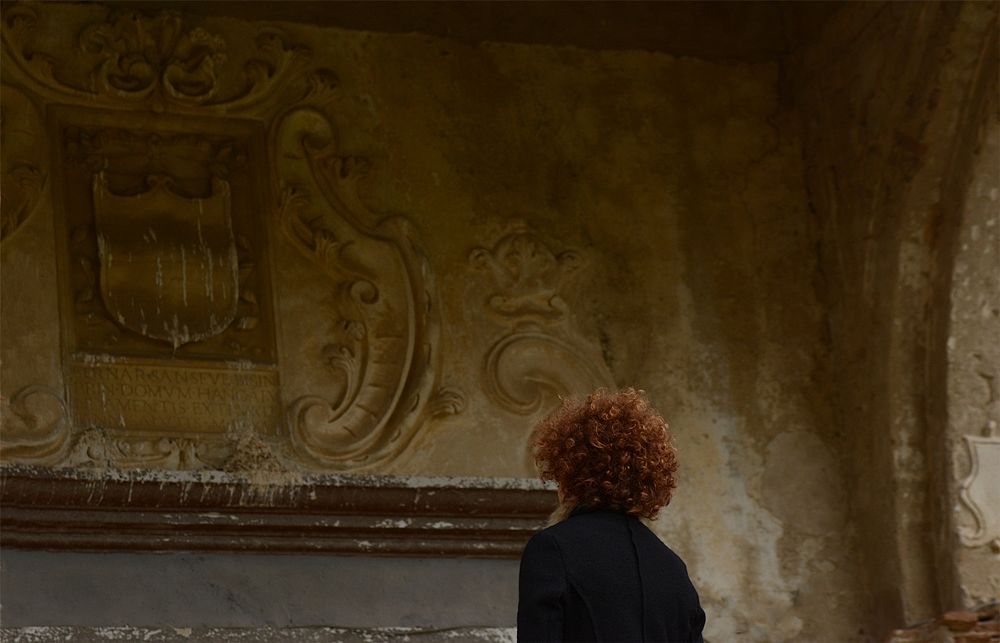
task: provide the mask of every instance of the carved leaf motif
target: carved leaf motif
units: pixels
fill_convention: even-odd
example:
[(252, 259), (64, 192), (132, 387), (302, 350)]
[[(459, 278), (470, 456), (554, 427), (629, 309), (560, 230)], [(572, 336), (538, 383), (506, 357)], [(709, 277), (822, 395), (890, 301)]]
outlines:
[[(274, 108), (281, 93), (305, 70), (302, 65), (309, 52), (304, 47), (290, 46), (283, 32), (273, 27), (264, 27), (255, 40), (256, 56), (242, 62), (246, 80), (244, 87), (220, 99), (220, 77), (226, 61), (226, 43), (221, 37), (199, 27), (187, 27), (179, 14), (167, 11), (151, 16), (135, 10), (112, 11), (107, 19), (85, 27), (77, 38), (79, 49), (94, 64), (91, 71), (92, 85), (82, 86), (57, 76), (65, 63), (34, 49), (35, 33), (40, 26), (58, 28), (61, 22), (39, 20), (39, 8), (18, 4), (3, 10), (3, 42), (12, 62), (9, 71), (51, 99), (73, 98), (93, 104), (147, 103), (156, 108), (168, 104), (177, 108), (200, 108), (233, 113)], [(72, 34), (47, 34), (48, 38), (73, 38)]]
[(192, 439), (168, 438), (137, 440), (129, 440), (111, 437), (102, 429), (88, 429), (79, 435), (74, 442), (71, 451), (62, 464), (69, 466), (90, 466), (124, 468), (151, 468), (181, 470), (207, 469), (210, 465), (203, 460), (198, 452), (198, 444)]
[(466, 404), (465, 396), (460, 389), (453, 387), (440, 387), (434, 394), (432, 398), (429, 402), (429, 410), (432, 416), (439, 417), (458, 414), (464, 411)]
[(518, 224), (514, 232), (503, 237), (490, 249), (479, 247), (470, 252), (469, 261), (474, 267), (491, 275), (499, 289), (488, 298), (488, 304), (493, 312), (505, 318), (516, 319), (530, 318), (542, 322), (557, 322), (563, 319), (568, 309), (558, 292), (569, 276), (578, 270), (582, 264), (582, 258), (574, 251), (566, 251), (557, 255), (536, 236), (528, 232), (522, 224)]
[[(313, 106), (291, 112), (277, 127), (273, 147), (281, 181), (278, 220), (285, 237), (332, 282), (339, 320), (332, 328), (332, 340), (324, 349), (323, 357), (336, 375), (337, 386), (323, 395), (305, 395), (291, 404), (288, 414), (293, 447), (318, 466), (345, 470), (369, 467), (399, 452), (431, 413), (455, 411), (461, 409), (454, 396), (443, 395), (439, 404), (428, 406), (434, 388), (433, 347), (438, 342), (438, 325), (430, 301), (435, 293), (430, 271), (414, 230), (401, 218), (380, 219), (357, 198), (356, 183), (366, 164), (337, 156), (332, 129), (324, 114)], [(320, 100), (329, 90), (328, 79), (321, 76), (314, 79), (312, 100)]]
[(567, 321), (569, 308), (560, 293), (567, 281), (583, 264), (583, 257), (573, 249), (556, 254), (521, 222), (516, 222), (513, 231), (500, 239), (491, 248), (477, 247), (469, 254), (469, 262), (474, 268), (491, 276), (496, 288), (487, 300), (487, 307), (502, 324), (509, 325), (510, 330), (492, 345), (483, 364), (484, 390), (495, 403), (521, 416), (535, 414), (560, 396), (585, 393), (599, 387), (613, 387), (613, 380), (598, 348), (572, 331)]

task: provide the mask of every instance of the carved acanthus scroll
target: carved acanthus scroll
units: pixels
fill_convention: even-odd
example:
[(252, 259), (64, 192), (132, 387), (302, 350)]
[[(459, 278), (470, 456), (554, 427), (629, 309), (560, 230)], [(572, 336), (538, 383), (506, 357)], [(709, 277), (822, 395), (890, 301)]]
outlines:
[(475, 248), (468, 257), (473, 267), (490, 275), (496, 287), (487, 300), (487, 306), (496, 321), (507, 328), (507, 332), (491, 346), (484, 363), (484, 389), (493, 401), (515, 413), (525, 415), (534, 414), (556, 396), (585, 393), (595, 388), (613, 386), (613, 380), (596, 347), (572, 329), (567, 318), (569, 307), (560, 292), (584, 263), (580, 253), (572, 250), (555, 253), (539, 238), (519, 222), (513, 231), (496, 242), (492, 248)]
[(336, 331), (321, 355), (336, 376), (337, 388), (320, 395), (303, 396), (291, 404), (287, 416), (293, 446), (319, 466), (349, 469), (370, 466), (401, 450), (428, 416), (461, 411), (461, 396), (453, 389), (435, 389), (439, 326), (433, 277), (414, 228), (402, 217), (379, 218), (358, 199), (356, 184), (365, 169), (362, 161), (337, 155), (334, 132), (321, 107), (331, 88), (328, 75), (318, 74), (310, 98), (277, 121), (271, 146), (282, 200), (278, 208), (280, 226), (288, 240), (328, 277), (335, 299)]

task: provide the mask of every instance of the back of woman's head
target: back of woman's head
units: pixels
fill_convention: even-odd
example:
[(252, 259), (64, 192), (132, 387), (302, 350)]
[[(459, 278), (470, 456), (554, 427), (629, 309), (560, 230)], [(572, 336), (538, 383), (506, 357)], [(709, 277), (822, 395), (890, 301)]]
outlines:
[(533, 454), (542, 479), (556, 481), (566, 504), (608, 509), (651, 518), (671, 500), (677, 468), (676, 453), (669, 436), (666, 422), (651, 406), (641, 391), (629, 388), (615, 393), (598, 390), (582, 400), (564, 400), (562, 406), (539, 423), (532, 437)]

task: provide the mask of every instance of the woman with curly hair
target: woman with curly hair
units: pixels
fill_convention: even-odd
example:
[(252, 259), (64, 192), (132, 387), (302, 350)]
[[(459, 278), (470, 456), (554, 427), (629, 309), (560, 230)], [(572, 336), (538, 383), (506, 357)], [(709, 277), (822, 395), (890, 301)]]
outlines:
[(536, 427), (532, 440), (533, 453), (542, 479), (557, 482), (561, 508), (553, 515), (554, 524), (532, 536), (522, 555), (519, 580), (518, 641), (701, 641), (705, 617), (683, 561), (640, 521), (640, 517), (651, 519), (671, 500), (678, 466), (666, 423), (639, 391), (629, 388), (613, 394), (598, 390), (582, 401), (568, 401)]

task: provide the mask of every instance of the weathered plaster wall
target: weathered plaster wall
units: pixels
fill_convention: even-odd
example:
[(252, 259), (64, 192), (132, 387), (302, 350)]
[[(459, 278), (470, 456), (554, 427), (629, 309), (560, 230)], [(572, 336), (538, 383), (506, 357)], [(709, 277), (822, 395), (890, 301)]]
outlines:
[(421, 229), (440, 283), (446, 338), (443, 349), (448, 381), (468, 388), (468, 409), (423, 433), (391, 469), (397, 473), (532, 475), (523, 451), (530, 420), (493, 405), (477, 385), (491, 340), (484, 302), (492, 287), (468, 267), (469, 252), (504, 235), (512, 218), (520, 219), (557, 253), (573, 248), (586, 259), (583, 270), (559, 292), (571, 311), (566, 327), (600, 349), (616, 383), (643, 386), (672, 422), (682, 454), (683, 480), (677, 499), (658, 524), (661, 534), (687, 558), (709, 613), (708, 636), (721, 640), (843, 640), (857, 633), (858, 609), (849, 534), (844, 525), (844, 494), (823, 381), (817, 377), (824, 354), (822, 310), (813, 291), (815, 269), (795, 124), (779, 114), (776, 65), (731, 65), (651, 54), (489, 44), (474, 48), (422, 37), (359, 36), (347, 33), (324, 39), (324, 59), (358, 61), (342, 73), (342, 85), (359, 130), (346, 132), (349, 150), (379, 150), (367, 197), (376, 209), (408, 213)]
[[(851, 482), (850, 516), (858, 526), (860, 550), (871, 589), (867, 620), (878, 634), (899, 623), (920, 621), (972, 598), (958, 596), (954, 563), (962, 558), (951, 532), (958, 472), (947, 463), (959, 455), (957, 435), (945, 426), (974, 400), (946, 386), (950, 361), (948, 312), (952, 295), (964, 302), (972, 295), (950, 291), (956, 232), (970, 216), (986, 227), (982, 210), (963, 215), (963, 205), (987, 99), (996, 94), (996, 3), (928, 3), (855, 4), (829, 21), (815, 41), (790, 56), (785, 88), (804, 125), (804, 155), (810, 198), (819, 237), (818, 252), (829, 321), (830, 373), (834, 387), (834, 406)], [(982, 556), (983, 567), (972, 573), (981, 584), (996, 574), (997, 558)], [(970, 331), (975, 341), (995, 345), (995, 329), (979, 326)], [(976, 302), (991, 299), (983, 281), (961, 287), (975, 290)]]
[[(930, 558), (922, 507), (927, 477), (922, 459), (925, 433), (914, 414), (922, 387), (910, 381), (918, 371), (923, 299), (909, 295), (921, 283), (923, 217), (911, 222), (901, 196), (920, 159), (939, 47), (961, 10), (924, 4), (861, 6), (838, 15), (821, 40), (798, 53), (795, 64), (722, 62), (662, 54), (490, 43), (472, 45), (419, 35), (392, 35), (285, 24), (280, 27), (339, 77), (331, 112), (340, 154), (368, 156), (371, 168), (359, 184), (363, 201), (375, 212), (401, 214), (413, 224), (437, 281), (442, 332), (439, 370), (443, 386), (460, 393), (462, 412), (434, 418), (380, 472), (398, 474), (532, 476), (525, 448), (529, 426), (559, 394), (603, 383), (644, 387), (673, 426), (682, 461), (681, 487), (655, 528), (686, 560), (708, 613), (709, 640), (850, 640), (928, 612), (933, 599)], [(4, 318), (3, 392), (61, 377), (52, 337), (36, 338), (21, 319), (54, 320), (51, 208), (44, 202), (33, 218), (4, 244), (5, 263), (29, 251), (44, 280), (29, 282), (4, 269), (3, 293), (25, 309), (24, 318)], [(330, 328), (329, 285), (284, 238), (273, 244), (283, 384), (296, 395), (330, 384), (322, 350)], [(226, 17), (193, 22), (233, 43), (252, 43), (256, 26)], [(487, 356), (518, 332), (536, 340), (490, 366)], [(59, 6), (64, 20), (82, 23), (104, 16), (98, 6)], [(25, 603), (22, 624), (43, 616), (46, 603)], [(48, 379), (20, 367), (39, 353)], [(778, 83), (788, 76), (795, 102), (782, 102)], [(403, 611), (409, 596), (389, 598), (386, 609)], [(212, 624), (197, 613), (178, 626)], [(513, 247), (520, 260), (496, 267)], [(34, 554), (42, 570), (55, 566), (44, 554)], [(859, 546), (871, 575), (861, 572)]]
[(953, 267), (949, 332), (947, 341), (948, 421), (946, 438), (947, 450), (951, 457), (945, 498), (952, 503), (952, 518), (948, 522), (949, 538), (943, 543), (953, 556), (951, 567), (961, 605), (974, 606), (995, 600), (1000, 594), (1000, 513), (1000, 458), (996, 455), (1000, 449), (1000, 390), (1000, 205), (1000, 122), (995, 97), (983, 129), (965, 201)]

